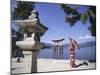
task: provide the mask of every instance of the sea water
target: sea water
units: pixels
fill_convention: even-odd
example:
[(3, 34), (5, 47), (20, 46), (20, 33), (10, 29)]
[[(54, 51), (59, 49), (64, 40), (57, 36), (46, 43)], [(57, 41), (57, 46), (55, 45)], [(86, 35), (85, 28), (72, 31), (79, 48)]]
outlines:
[[(55, 50), (51, 48), (46, 48), (39, 51), (37, 57), (40, 58), (53, 59), (69, 59), (69, 50), (66, 46), (63, 50)], [(75, 58), (81, 60), (87, 60), (92, 61), (96, 61), (96, 47), (94, 46), (90, 46), (92, 47), (84, 47), (79, 49), (81, 50), (75, 49)]]

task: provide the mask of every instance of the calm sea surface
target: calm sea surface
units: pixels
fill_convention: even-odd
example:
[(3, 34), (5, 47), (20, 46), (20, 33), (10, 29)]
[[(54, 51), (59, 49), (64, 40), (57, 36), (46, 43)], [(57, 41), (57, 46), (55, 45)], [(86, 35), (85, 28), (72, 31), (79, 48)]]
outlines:
[[(69, 50), (66, 48), (62, 49), (64, 50), (58, 50), (48, 49), (44, 49), (40, 50), (38, 54), (38, 58), (42, 58), (51, 59), (69, 59)], [(80, 48), (80, 50), (76, 49), (75, 52), (75, 58), (77, 59), (79, 59), (84, 60), (82, 59), (86, 60), (90, 60), (95, 61), (96, 59), (96, 47), (94, 46), (90, 47), (88, 47)]]

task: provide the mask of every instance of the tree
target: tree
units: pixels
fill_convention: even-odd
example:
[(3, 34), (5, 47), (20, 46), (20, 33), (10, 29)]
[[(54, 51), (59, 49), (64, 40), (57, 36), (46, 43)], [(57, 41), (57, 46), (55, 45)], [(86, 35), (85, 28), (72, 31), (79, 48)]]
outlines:
[[(18, 20), (16, 19), (20, 20), (27, 19), (31, 13), (31, 11), (35, 8), (34, 3), (35, 2), (30, 2), (20, 1), (16, 1), (17, 6), (15, 8), (14, 6), (14, 11), (12, 11), (12, 20)], [(21, 35), (21, 29), (20, 27), (17, 35), (16, 33), (17, 36)]]
[(92, 36), (96, 36), (96, 7), (94, 6), (88, 6), (87, 5), (88, 9), (85, 13), (80, 13), (77, 9), (76, 7), (76, 9), (71, 7), (72, 6), (70, 6), (66, 4), (61, 4), (61, 7), (64, 11), (66, 15), (65, 18), (65, 22), (68, 22), (71, 27), (74, 26), (77, 21), (81, 21), (84, 25), (86, 23), (89, 18), (89, 20), (91, 25), (89, 25), (91, 26), (87, 28), (90, 30)]
[[(14, 7), (14, 10), (12, 10), (11, 15), (11, 19), (14, 20), (21, 20), (29, 18), (28, 17), (31, 13), (31, 12), (35, 7), (34, 8), (34, 3), (32, 2), (26, 2), (20, 1), (16, 1), (17, 5), (17, 7)], [(18, 28), (20, 29), (16, 32), (13, 28), (12, 31), (12, 57), (16, 56), (14, 55), (15, 53), (16, 48), (17, 50), (16, 41), (21, 40), (22, 40), (23, 36), (23, 34), (21, 32), (21, 28)], [(13, 35), (16, 35), (16, 37), (13, 37)], [(14, 25), (14, 24), (13, 23), (13, 25)]]
[[(35, 8), (34, 3), (35, 2), (30, 2), (20, 1), (16, 1), (17, 6), (13, 8), (15, 9), (10, 13), (12, 13), (11, 17), (12, 15), (12, 20), (21, 20), (28, 19), (28, 18), (30, 15), (32, 10)], [(20, 40), (23, 36), (22, 32), (21, 34), (22, 30), (20, 27), (17, 33), (18, 34), (14, 34), (17, 36), (17, 40)], [(37, 14), (38, 14), (38, 13), (37, 12)]]
[(27, 19), (30, 14), (30, 13), (35, 7), (34, 6), (34, 2), (27, 2), (21, 1), (17, 1), (17, 7), (14, 8), (13, 17), (13, 19), (18, 19), (22, 20), (23, 19)]

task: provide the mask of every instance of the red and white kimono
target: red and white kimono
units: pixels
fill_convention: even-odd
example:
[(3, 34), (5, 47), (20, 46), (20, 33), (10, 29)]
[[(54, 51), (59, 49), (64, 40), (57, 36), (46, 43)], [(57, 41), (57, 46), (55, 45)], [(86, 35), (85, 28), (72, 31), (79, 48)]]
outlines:
[(70, 63), (71, 67), (74, 67), (75, 65), (75, 46), (71, 41), (69, 50), (70, 56)]

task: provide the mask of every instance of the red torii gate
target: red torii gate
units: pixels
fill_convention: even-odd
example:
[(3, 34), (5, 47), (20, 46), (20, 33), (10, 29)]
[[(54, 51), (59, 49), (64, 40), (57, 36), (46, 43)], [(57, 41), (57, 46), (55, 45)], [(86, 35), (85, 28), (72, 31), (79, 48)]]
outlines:
[(65, 38), (57, 40), (52, 40), (52, 42), (54, 42), (53, 48), (56, 50), (63, 50), (63, 43), (62, 42), (64, 39)]

